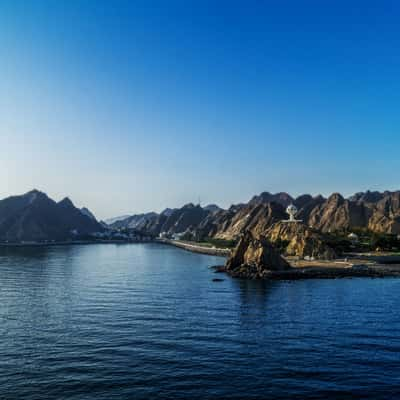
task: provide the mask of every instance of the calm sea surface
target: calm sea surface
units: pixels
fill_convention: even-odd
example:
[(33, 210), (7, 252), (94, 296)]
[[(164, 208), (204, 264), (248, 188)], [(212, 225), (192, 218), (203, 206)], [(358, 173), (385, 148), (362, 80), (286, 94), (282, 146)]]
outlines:
[[(118, 399), (287, 398), (346, 398), (381, 399), (400, 398), (400, 279), (362, 279), (316, 280), (269, 283), (235, 280), (220, 274), (216, 275), (208, 267), (222, 262), (219, 258), (190, 253), (173, 247), (154, 244), (66, 246), (42, 248), (0, 249), (0, 399)], [(214, 277), (224, 278), (224, 282), (212, 282)]]

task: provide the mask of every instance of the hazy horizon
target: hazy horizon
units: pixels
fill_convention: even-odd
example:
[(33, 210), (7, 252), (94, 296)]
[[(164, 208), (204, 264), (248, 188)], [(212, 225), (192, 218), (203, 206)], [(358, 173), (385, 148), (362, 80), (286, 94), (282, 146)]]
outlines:
[(128, 2), (45, 1), (26, 2), (17, 0), (0, 2), (0, 74), (0, 103), (2, 114), (0, 125), (0, 198), (24, 193), (36, 187), (58, 201), (68, 195), (77, 206), (87, 206), (99, 219), (176, 207), (201, 199), (202, 204), (215, 203), (223, 207), (246, 201), (264, 191), (289, 193), (294, 196), (305, 193), (327, 195), (337, 191), (347, 196), (359, 191), (399, 189), (399, 116), (398, 109), (400, 56), (394, 50), (400, 42), (398, 26), (399, 4), (387, 1), (323, 4), (317, 1), (281, 5), (273, 2), (203, 2), (189, 5), (178, 1)]

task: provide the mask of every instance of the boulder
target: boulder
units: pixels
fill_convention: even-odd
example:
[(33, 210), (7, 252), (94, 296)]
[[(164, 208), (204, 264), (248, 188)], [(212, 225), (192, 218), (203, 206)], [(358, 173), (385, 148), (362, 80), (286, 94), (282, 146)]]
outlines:
[(237, 277), (248, 278), (263, 278), (271, 271), (283, 271), (291, 268), (288, 262), (278, 253), (267, 239), (262, 237), (258, 238), (255, 238), (250, 231), (246, 231), (241, 237), (231, 256), (226, 263), (226, 271), (232, 275)]

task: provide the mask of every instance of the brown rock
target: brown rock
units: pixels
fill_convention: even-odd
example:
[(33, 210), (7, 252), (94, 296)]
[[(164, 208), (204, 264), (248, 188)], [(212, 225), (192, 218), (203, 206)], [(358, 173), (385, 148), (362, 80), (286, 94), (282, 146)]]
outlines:
[(327, 244), (323, 235), (300, 222), (286, 222), (280, 221), (272, 226), (266, 233), (266, 237), (272, 244), (276, 244), (280, 242), (287, 242), (285, 254), (289, 256), (310, 257), (316, 259), (332, 259), (336, 258), (335, 251)]
[(246, 278), (261, 278), (269, 271), (280, 271), (287, 270), (291, 268), (289, 264), (273, 247), (265, 238), (256, 239), (251, 232), (248, 231), (241, 236), (238, 244), (226, 264), (226, 269), (231, 275)]
[(284, 208), (281, 204), (272, 202), (274, 203), (262, 204), (264, 203), (254, 205), (250, 204), (240, 208), (227, 220), (221, 225), (218, 231), (215, 235), (216, 238), (225, 239), (234, 239), (239, 237), (243, 232), (250, 231), (252, 232), (254, 236), (259, 237), (274, 223), (280, 220), (287, 218), (287, 215)]
[(385, 192), (385, 196), (376, 204), (374, 211), (369, 221), (368, 226), (369, 229), (375, 232), (391, 234), (396, 234), (400, 233), (400, 192)]
[(338, 193), (334, 193), (322, 204), (316, 207), (312, 210), (308, 219), (308, 225), (323, 232), (332, 232), (340, 230), (345, 230), (357, 227), (363, 227), (367, 225), (369, 216), (369, 211), (364, 204), (351, 201), (345, 199)]

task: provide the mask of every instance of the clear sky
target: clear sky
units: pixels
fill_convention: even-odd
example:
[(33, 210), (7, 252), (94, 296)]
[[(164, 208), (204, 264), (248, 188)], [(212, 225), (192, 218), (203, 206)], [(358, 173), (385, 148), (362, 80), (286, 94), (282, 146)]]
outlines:
[(337, 191), (347, 194), (366, 189), (400, 189), (400, 179), (400, 3), (396, 1), (216, 1), (151, 1), (1, 0), (0, 8), (0, 197), (23, 193), (36, 187), (58, 200), (67, 195), (79, 206), (88, 206), (100, 218), (179, 206), (188, 202), (217, 203), (224, 206), (243, 201), (262, 191), (286, 191), (294, 195), (307, 192), (327, 194)]

